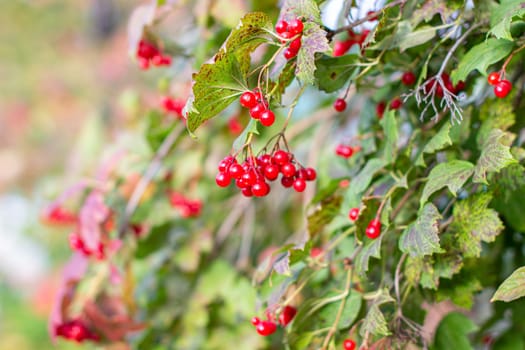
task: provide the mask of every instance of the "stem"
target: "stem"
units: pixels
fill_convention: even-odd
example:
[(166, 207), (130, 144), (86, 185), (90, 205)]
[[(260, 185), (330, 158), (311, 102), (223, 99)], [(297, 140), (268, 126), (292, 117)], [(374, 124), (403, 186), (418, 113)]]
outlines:
[(453, 46), (450, 49), (444, 59), (440, 68), (440, 69), (436, 75), (437, 77), (441, 77), (441, 76), (445, 69), (449, 61), (456, 50), (468, 36), (473, 30), (481, 26), (481, 25), (482, 24), (479, 23), (472, 25), (461, 37), (457, 39)]
[(306, 87), (307, 86), (302, 86), (294, 99), (294, 100), (291, 105), (286, 119), (282, 129), (281, 133), (284, 133), (287, 127), (292, 115), (295, 108), (298, 103), (300, 97), (303, 93)]
[(407, 253), (404, 253), (401, 258), (397, 265), (395, 273), (394, 285), (396, 297), (398, 305), (398, 313), (402, 316), (401, 300), (399, 287), (400, 275), (401, 267), (407, 257)]
[(161, 167), (163, 159), (166, 157), (178, 138), (185, 128), (184, 123), (178, 123), (168, 135), (161, 144), (147, 168), (134, 190), (126, 206), (118, 233), (119, 238), (123, 237), (129, 224), (130, 219), (137, 207), (145, 191), (150, 183)]
[(502, 64), (501, 73), (502, 71), (504, 75), (506, 70), (507, 65), (508, 65), (516, 53), (517, 53), (525, 48), (525, 44), (520, 47), (512, 52), (505, 61), (503, 65)]
[(336, 317), (328, 333), (325, 338), (321, 349), (323, 350), (327, 349), (327, 347), (331, 339), (337, 330), (337, 326), (340, 321), (347, 299), (350, 293), (353, 269), (348, 269), (347, 276), (345, 284), (345, 290), (344, 292), (345, 296), (342, 300), (339, 306), (338, 313), (337, 311)]

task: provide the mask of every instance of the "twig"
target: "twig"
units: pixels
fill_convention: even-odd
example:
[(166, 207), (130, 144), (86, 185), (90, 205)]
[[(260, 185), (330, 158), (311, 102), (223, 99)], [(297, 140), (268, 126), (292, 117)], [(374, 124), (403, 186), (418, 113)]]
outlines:
[(119, 238), (123, 238), (129, 224), (130, 219), (137, 207), (145, 191), (155, 175), (161, 167), (163, 159), (166, 157), (178, 138), (185, 128), (184, 123), (178, 123), (163, 141), (148, 166), (144, 174), (139, 181), (134, 190), (126, 206), (118, 233)]
[(398, 311), (401, 316), (402, 316), (402, 311), (400, 294), (399, 287), (400, 275), (401, 267), (403, 264), (407, 256), (407, 253), (404, 253), (398, 263), (397, 267), (396, 267), (394, 283), (395, 292), (398, 305)]

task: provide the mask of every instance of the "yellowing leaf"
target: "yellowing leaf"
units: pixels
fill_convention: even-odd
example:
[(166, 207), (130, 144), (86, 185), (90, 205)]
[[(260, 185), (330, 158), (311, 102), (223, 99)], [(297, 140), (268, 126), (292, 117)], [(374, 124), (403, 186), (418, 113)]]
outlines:
[(491, 300), (492, 302), (498, 300), (508, 302), (521, 298), (525, 296), (525, 266), (517, 269), (499, 286)]

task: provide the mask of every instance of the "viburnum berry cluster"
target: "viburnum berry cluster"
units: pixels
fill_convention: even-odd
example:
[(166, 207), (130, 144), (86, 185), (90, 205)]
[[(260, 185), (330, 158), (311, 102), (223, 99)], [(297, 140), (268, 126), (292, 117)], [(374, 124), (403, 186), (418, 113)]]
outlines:
[(176, 192), (172, 192), (169, 194), (170, 204), (179, 211), (181, 217), (186, 218), (196, 217), (200, 215), (202, 208), (202, 202), (199, 200), (192, 200), (185, 197), (182, 193)]
[(360, 33), (357, 33), (352, 30), (348, 30), (348, 39), (341, 41), (336, 41), (334, 45), (333, 54), (334, 57), (342, 56), (348, 51), (349, 51), (352, 46), (357, 44), (362, 48), (365, 41), (371, 30), (364, 30)]
[(136, 55), (139, 65), (141, 69), (146, 70), (150, 68), (150, 66), (154, 66), (158, 67), (163, 66), (170, 66), (172, 62), (171, 56), (163, 54), (161, 50), (152, 43), (142, 39), (139, 43), (137, 48)]
[(43, 222), (49, 225), (73, 225), (77, 223), (78, 219), (77, 215), (71, 211), (64, 207), (59, 205), (56, 205), (49, 208), (43, 213), (41, 218)]
[(296, 57), (303, 43), (301, 42), (304, 25), (300, 18), (296, 18), (288, 22), (282, 19), (276, 23), (275, 29), (280, 39), (283, 44), (288, 44), (288, 47), (284, 51), (284, 57), (289, 60)]
[(69, 321), (64, 322), (56, 326), (54, 330), (55, 335), (59, 337), (81, 343), (85, 341), (89, 341), (100, 342), (100, 336), (99, 336), (88, 328), (84, 322), (80, 319), (74, 319)]
[(494, 86), (494, 94), (499, 98), (503, 98), (507, 96), (510, 92), (512, 89), (512, 84), (509, 80), (503, 79), (501, 79), (501, 74), (498, 72), (493, 72), (489, 74), (487, 79), (489, 84)]
[[(277, 325), (274, 313), (267, 311), (266, 314), (267, 320), (262, 320), (257, 317), (252, 317), (251, 323), (256, 327), (256, 331), (262, 336), (268, 336), (274, 333), (277, 329)], [(283, 328), (287, 326), (293, 319), (297, 313), (297, 309), (294, 307), (289, 305), (285, 305), (281, 310), (278, 318), (278, 324)]]
[(275, 121), (275, 115), (269, 108), (269, 104), (260, 90), (257, 88), (252, 91), (246, 91), (242, 93), (239, 99), (241, 106), (242, 106), (248, 109), (251, 117), (256, 120), (259, 120), (262, 125), (268, 127), (272, 125)]
[(233, 180), (236, 186), (241, 190), (243, 195), (249, 197), (253, 196), (260, 197), (264, 197), (270, 193), (270, 187), (269, 182), (274, 181), (282, 174), (281, 181), (281, 185), (286, 188), (293, 187), (296, 192), (304, 192), (307, 181), (314, 181), (316, 178), (316, 172), (312, 167), (305, 168), (297, 162), (293, 154), (278, 148), (271, 154), (262, 154), (257, 157), (248, 156), (242, 164), (238, 163), (235, 157), (231, 156), (225, 157), (219, 164), (218, 169), (219, 171), (216, 177), (216, 182), (219, 187), (228, 187)]
[(360, 147), (356, 146), (353, 147), (349, 145), (342, 144), (338, 144), (336, 147), (335, 152), (337, 156), (344, 158), (350, 158), (354, 154), (360, 150)]
[(183, 116), (182, 112), (186, 102), (184, 99), (169, 97), (171, 96), (166, 96), (161, 99), (161, 106), (163, 111), (168, 114), (173, 114), (179, 118), (183, 118)]

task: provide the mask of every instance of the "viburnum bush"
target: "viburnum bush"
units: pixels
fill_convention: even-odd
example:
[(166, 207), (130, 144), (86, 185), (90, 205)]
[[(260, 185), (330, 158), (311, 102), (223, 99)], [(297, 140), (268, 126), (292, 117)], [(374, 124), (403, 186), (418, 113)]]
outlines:
[[(369, 2), (286, 0), (245, 2), (166, 2), (139, 6), (129, 20), (130, 47), (136, 67), (159, 79), (158, 106), (145, 106), (141, 124), (118, 139), (106, 152), (94, 177), (68, 189), (44, 210), (47, 223), (71, 227), (69, 242), (74, 255), (64, 269), (62, 286), (49, 324), (52, 336), (72, 341), (144, 349), (525, 349), (525, 173), (524, 162), (525, 6), (518, 0), (446, 1), (378, 1), (372, 9)], [(230, 18), (243, 16), (236, 27)]]

